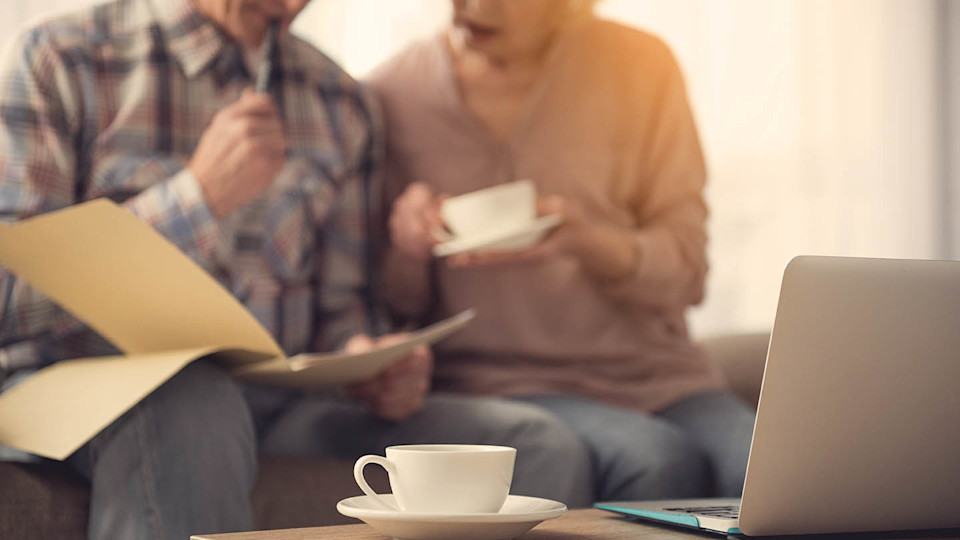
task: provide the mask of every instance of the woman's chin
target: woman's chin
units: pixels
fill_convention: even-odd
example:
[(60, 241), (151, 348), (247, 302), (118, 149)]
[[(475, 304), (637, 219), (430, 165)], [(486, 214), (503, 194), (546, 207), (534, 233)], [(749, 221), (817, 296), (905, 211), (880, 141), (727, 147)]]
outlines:
[(458, 27), (454, 28), (455, 37), (464, 47), (470, 50), (484, 54), (497, 53), (502, 48), (502, 36), (498, 33), (494, 32), (474, 31), (468, 28)]

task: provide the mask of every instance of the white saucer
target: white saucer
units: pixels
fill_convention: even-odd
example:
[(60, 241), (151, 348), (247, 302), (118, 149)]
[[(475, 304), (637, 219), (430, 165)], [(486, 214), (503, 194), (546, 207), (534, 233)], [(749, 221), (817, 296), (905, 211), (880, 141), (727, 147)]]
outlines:
[(433, 249), (433, 254), (438, 257), (444, 257), (460, 253), (483, 250), (501, 252), (522, 250), (533, 246), (545, 237), (548, 231), (559, 225), (563, 221), (559, 215), (547, 215), (536, 219), (526, 226), (518, 229), (500, 230), (484, 234), (467, 237), (456, 237), (448, 241), (436, 245)]
[[(430, 514), (383, 510), (367, 496), (358, 496), (342, 500), (337, 505), (337, 510), (344, 515), (362, 520), (376, 529), (383, 535), (400, 540), (498, 540), (512, 538), (522, 535), (543, 521), (561, 516), (567, 511), (567, 507), (559, 502), (539, 498), (510, 495), (499, 513), (457, 514)], [(389, 504), (396, 504), (393, 495), (382, 495)]]

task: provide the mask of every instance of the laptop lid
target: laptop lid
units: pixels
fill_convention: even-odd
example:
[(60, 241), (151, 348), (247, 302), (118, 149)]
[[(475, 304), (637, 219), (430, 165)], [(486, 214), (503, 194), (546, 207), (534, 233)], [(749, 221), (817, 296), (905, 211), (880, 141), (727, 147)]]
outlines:
[(740, 512), (740, 528), (747, 535), (802, 534), (960, 527), (960, 262), (818, 257), (797, 257), (786, 268), (766, 366)]

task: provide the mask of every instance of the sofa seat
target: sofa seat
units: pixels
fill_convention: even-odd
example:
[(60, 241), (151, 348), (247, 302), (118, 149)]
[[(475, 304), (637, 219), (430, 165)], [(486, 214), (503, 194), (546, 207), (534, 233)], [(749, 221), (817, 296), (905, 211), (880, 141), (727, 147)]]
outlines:
[[(7, 540), (45, 538), (63, 540), (85, 540), (89, 499), (89, 484), (63, 464), (54, 462), (30, 463), (0, 462), (0, 538)], [(255, 529), (271, 529), (343, 524), (356, 522), (337, 513), (335, 506), (340, 499), (361, 494), (353, 479), (352, 463), (334, 458), (260, 457), (259, 473), (253, 496)], [(376, 467), (367, 469), (366, 476), (372, 487), (380, 492), (389, 491), (385, 472)]]
[[(9, 540), (44, 538), (63, 540), (85, 540), (89, 499), (89, 484), (61, 463), (22, 463), (0, 462), (0, 539)], [(253, 502), (256, 530), (343, 524), (356, 522), (339, 514), (335, 507), (339, 499), (362, 494), (354, 482), (352, 463), (334, 458), (313, 458), (261, 457), (259, 474), (253, 495)], [(741, 399), (755, 407), (758, 399), (769, 334), (759, 333), (716, 337), (700, 341), (709, 358), (724, 371), (732, 389)], [(377, 467), (367, 469), (367, 478), (373, 488), (380, 492), (389, 491), (385, 472)]]

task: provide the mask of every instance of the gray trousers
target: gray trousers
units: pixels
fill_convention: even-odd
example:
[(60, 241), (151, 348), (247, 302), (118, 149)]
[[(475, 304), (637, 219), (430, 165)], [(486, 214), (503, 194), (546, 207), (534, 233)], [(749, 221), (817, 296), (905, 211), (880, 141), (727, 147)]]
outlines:
[(573, 508), (590, 504), (592, 479), (590, 455), (580, 438), (564, 423), (537, 406), (493, 398), (432, 395), (421, 412), (403, 423), (390, 423), (371, 416), (355, 403), (324, 396), (291, 394), (254, 389), (247, 393), (216, 366), (199, 362), (183, 370), (72, 456), (67, 462), (92, 482), (89, 539), (186, 540), (191, 534), (232, 532), (252, 529), (250, 494), (256, 474), (258, 452), (280, 455), (333, 455), (353, 459), (367, 453), (382, 453), (387, 445), (413, 443), (463, 443), (507, 445), (518, 449), (512, 493), (544, 497), (563, 501)]

